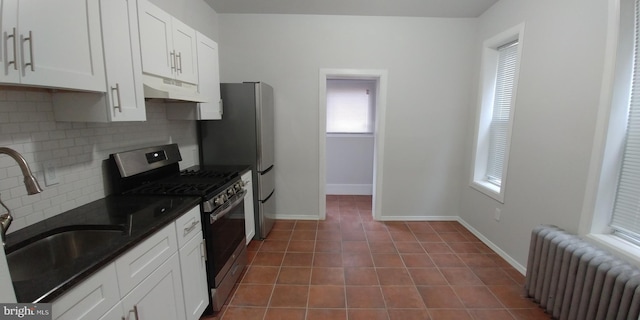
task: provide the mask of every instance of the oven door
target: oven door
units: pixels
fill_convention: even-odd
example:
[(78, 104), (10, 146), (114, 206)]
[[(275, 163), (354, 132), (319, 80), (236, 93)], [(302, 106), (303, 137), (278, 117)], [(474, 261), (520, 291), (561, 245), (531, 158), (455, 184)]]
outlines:
[(240, 194), (235, 196), (231, 201), (220, 208), (209, 214), (206, 220), (208, 222), (205, 234), (206, 238), (209, 273), (209, 283), (214, 287), (218, 287), (231, 267), (235, 258), (234, 254), (240, 243), (244, 243), (245, 235), (245, 220), (244, 199), (245, 191)]

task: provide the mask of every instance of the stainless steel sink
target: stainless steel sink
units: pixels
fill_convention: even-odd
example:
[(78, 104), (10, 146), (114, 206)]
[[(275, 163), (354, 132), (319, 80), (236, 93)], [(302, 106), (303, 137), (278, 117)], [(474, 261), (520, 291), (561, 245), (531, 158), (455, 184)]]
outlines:
[(123, 235), (122, 230), (115, 229), (103, 230), (72, 230), (62, 231), (37, 240), (21, 248), (15, 250), (7, 254), (7, 260), (9, 267), (12, 281), (22, 281), (34, 279), (43, 276), (48, 272), (70, 267), (80, 258), (95, 251), (107, 247), (108, 242)]

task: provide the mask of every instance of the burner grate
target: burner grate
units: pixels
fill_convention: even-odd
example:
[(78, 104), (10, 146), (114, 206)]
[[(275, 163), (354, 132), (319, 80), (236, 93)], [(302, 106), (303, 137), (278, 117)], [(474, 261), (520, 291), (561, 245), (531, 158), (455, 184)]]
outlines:
[(168, 195), (196, 195), (201, 196), (206, 194), (214, 187), (210, 184), (204, 183), (150, 183), (137, 188), (132, 190), (126, 193), (136, 194), (159, 195), (165, 194)]
[(219, 178), (226, 179), (231, 178), (239, 174), (236, 172), (215, 171), (209, 170), (184, 170), (180, 173), (182, 177), (186, 177), (209, 178)]

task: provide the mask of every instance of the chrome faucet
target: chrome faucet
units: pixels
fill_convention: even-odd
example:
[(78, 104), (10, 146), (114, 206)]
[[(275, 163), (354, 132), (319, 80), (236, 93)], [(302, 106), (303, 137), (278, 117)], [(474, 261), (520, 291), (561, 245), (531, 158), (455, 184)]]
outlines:
[[(35, 177), (31, 171), (24, 157), (15, 150), (5, 147), (0, 147), (0, 154), (5, 154), (13, 158), (18, 164), (24, 177), (24, 183), (29, 195), (37, 194), (43, 191)], [(5, 245), (6, 233), (10, 225), (13, 220), (10, 211), (0, 198), (0, 204), (8, 211), (0, 216), (0, 234), (3, 247)]]

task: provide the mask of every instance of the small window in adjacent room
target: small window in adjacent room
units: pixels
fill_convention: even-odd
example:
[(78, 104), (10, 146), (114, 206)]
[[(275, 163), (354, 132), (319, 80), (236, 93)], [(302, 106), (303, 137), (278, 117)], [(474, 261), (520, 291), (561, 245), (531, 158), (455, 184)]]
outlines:
[(350, 133), (365, 134), (374, 132), (375, 116), (375, 96), (376, 81), (372, 80), (338, 79), (329, 79), (327, 82), (327, 92), (327, 133)]
[(520, 57), (521, 55), (523, 26), (520, 25), (490, 39), (484, 42), (478, 116), (475, 151), (471, 186), (493, 198), (504, 203), (504, 184), (506, 177), (510, 143), (511, 128), (513, 124)]

